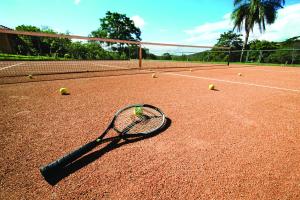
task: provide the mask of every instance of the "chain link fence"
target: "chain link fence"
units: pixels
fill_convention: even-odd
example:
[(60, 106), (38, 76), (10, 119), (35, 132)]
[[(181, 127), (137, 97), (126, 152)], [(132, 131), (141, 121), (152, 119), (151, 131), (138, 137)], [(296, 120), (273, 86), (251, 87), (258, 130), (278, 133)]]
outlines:
[(237, 62), (246, 63), (269, 64), (292, 65), (299, 65), (300, 67), (300, 49), (274, 49), (272, 50), (243, 50), (245, 51), (239, 50), (233, 50), (231, 51), (230, 60), (231, 63)]

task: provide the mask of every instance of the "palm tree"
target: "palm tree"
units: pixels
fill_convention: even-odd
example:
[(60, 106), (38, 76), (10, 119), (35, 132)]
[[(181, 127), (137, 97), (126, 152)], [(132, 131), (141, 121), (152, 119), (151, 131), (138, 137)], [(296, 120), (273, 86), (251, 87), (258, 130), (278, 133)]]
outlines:
[(234, 26), (233, 30), (237, 29), (240, 33), (243, 27), (245, 31), (245, 38), (240, 59), (242, 62), (243, 53), (246, 46), (248, 42), (250, 31), (253, 31), (254, 25), (257, 24), (261, 33), (266, 30), (266, 24), (271, 24), (275, 22), (277, 15), (278, 9), (282, 8), (285, 3), (285, 0), (234, 0), (234, 10), (231, 16), (232, 20), (233, 20)]

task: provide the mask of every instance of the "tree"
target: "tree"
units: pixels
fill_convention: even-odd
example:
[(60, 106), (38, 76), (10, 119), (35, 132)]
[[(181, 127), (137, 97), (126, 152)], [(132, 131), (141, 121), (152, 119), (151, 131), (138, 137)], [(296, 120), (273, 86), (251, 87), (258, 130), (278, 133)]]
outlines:
[[(71, 40), (66, 38), (56, 38), (46, 37), (30, 36), (26, 36), (18, 35), (18, 39), (16, 40), (17, 46), (17, 53), (21, 54), (30, 55), (48, 55), (57, 57), (63, 57), (67, 52), (68, 47), (71, 43)], [(29, 25), (21, 25), (16, 27), (16, 30), (20, 31), (37, 32), (42, 32), (50, 34), (56, 34), (58, 33), (48, 27), (44, 27), (41, 29), (37, 27)]]
[(241, 34), (237, 34), (232, 31), (227, 31), (229, 32), (224, 32), (224, 33), (220, 35), (220, 37), (215, 45), (217, 47), (222, 47), (226, 46), (227, 47), (231, 47), (233, 49), (241, 49), (243, 44), (243, 42), (241, 38), (242, 35)]
[(80, 42), (72, 42), (70, 46), (69, 47), (68, 51), (71, 57), (75, 59), (86, 59), (87, 55), (88, 56), (87, 52), (87, 48)]
[(243, 52), (247, 45), (249, 37), (250, 31), (253, 31), (254, 25), (258, 24), (260, 32), (264, 32), (266, 28), (266, 24), (270, 24), (274, 23), (277, 16), (278, 9), (282, 8), (285, 3), (285, 0), (234, 0), (234, 6), (235, 8), (231, 16), (232, 20), (233, 20), (234, 26), (233, 30), (236, 29), (240, 32), (244, 27), (245, 33), (245, 38), (240, 59), (242, 62)]
[(172, 57), (170, 53), (162, 53), (164, 54), (160, 57), (164, 60), (172, 60)]
[(278, 49), (279, 47), (278, 43), (274, 42), (270, 42), (265, 40), (259, 41), (261, 40), (254, 40), (250, 42), (249, 43), (249, 49), (252, 50), (247, 52), (246, 60), (252, 62), (268, 62), (270, 55), (271, 55), (275, 52), (273, 51), (268, 51), (271, 50)]
[[(218, 38), (218, 42), (213, 46), (216, 47), (231, 47), (231, 50), (238, 50), (242, 49), (243, 42), (241, 38), (241, 34), (237, 34), (232, 31), (229, 31), (222, 34), (221, 34), (219, 40)], [(228, 61), (229, 57), (229, 50), (225, 49), (222, 49), (212, 48), (212, 51), (211, 51), (205, 55), (204, 60), (208, 60), (209, 59), (213, 61), (217, 61), (221, 62)], [(238, 61), (237, 56), (236, 54), (232, 52), (230, 58), (231, 61)]]
[[(27, 36), (19, 36), (18, 35), (19, 39), (17, 42), (17, 52), (23, 54), (34, 55), (38, 55), (42, 53), (41, 42), (40, 38), (39, 37)], [(28, 25), (21, 25), (16, 27), (16, 30), (19, 31), (37, 32), (41, 32), (41, 29), (38, 28), (34, 26)]]
[(261, 40), (254, 40), (250, 42), (249, 41), (249, 46), (250, 50), (270, 50), (277, 49), (279, 47), (277, 43), (275, 42), (270, 42), (265, 40), (259, 41)]
[(100, 19), (100, 26), (97, 30), (92, 32), (91, 35), (95, 37), (108, 37), (106, 38), (125, 40), (140, 41), (141, 32), (140, 29), (135, 26), (133, 21), (124, 14), (120, 14), (116, 12), (112, 12), (108, 11), (105, 17)]
[[(100, 19), (100, 26), (101, 27), (96, 30), (91, 32), (91, 36), (96, 37), (115, 39), (124, 40), (136, 41), (140, 41), (141, 39), (141, 30), (135, 26), (133, 21), (124, 14), (120, 14), (116, 12), (112, 12), (108, 11), (105, 17)], [(118, 45), (111, 43), (107, 43), (108, 46), (111, 46), (112, 50), (117, 51), (121, 54), (127, 54), (128, 59), (130, 56), (130, 50), (132, 45), (121, 43), (117, 44)]]
[[(60, 57), (64, 57), (64, 56), (68, 51), (69, 45), (71, 44), (71, 40), (67, 38), (56, 38), (46, 37), (42, 37), (41, 39), (41, 43), (44, 54), (48, 54), (52, 56), (52, 55)], [(50, 34), (56, 34), (58, 33), (48, 27), (43, 27), (42, 30), (42, 32)], [(65, 34), (69, 34), (68, 32)]]

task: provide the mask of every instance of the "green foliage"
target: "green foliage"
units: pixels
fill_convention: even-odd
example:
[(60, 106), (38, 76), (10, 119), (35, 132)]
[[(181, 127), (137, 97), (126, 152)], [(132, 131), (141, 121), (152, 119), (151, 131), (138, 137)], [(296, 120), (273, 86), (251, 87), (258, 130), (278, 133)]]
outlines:
[[(247, 45), (250, 31), (253, 31), (254, 26), (256, 23), (259, 27), (260, 32), (264, 32), (266, 28), (266, 24), (270, 24), (274, 23), (276, 18), (278, 9), (282, 8), (285, 3), (285, 0), (234, 0), (234, 9), (231, 16), (234, 25), (233, 29), (237, 29), (240, 32), (244, 27), (245, 33), (245, 39), (243, 49), (245, 49)], [(243, 52), (242, 52), (240, 60), (242, 60)]]
[(143, 48), (142, 51), (142, 56), (144, 59), (148, 59), (155, 60), (159, 59), (158, 56), (152, 53), (150, 53), (149, 49), (145, 48)]
[(291, 63), (292, 57), (291, 52), (287, 51), (278, 51), (270, 53), (269, 54), (264, 56), (264, 59), (260, 62), (267, 63), (283, 63), (281, 64), (288, 63), (286, 64)]
[[(266, 63), (291, 64), (295, 64), (300, 63), (300, 53), (299, 48), (297, 48), (300, 43), (299, 37), (294, 37), (282, 42), (271, 42), (263, 40), (262, 41), (258, 40), (254, 40), (250, 42), (249, 43), (249, 50), (247, 50), (243, 58), (246, 62), (261, 63)], [(236, 62), (239, 60), (237, 59), (231, 59), (231, 61)], [(240, 52), (235, 52), (234, 54), (236, 55), (242, 53)]]
[(64, 58), (68, 59), (71, 58), (70, 54), (66, 53), (64, 56)]
[[(131, 59), (138, 59), (139, 57), (139, 46), (137, 45), (129, 45), (129, 47), (127, 47), (127, 50), (129, 55), (128, 57), (130, 56)], [(142, 54), (146, 52), (145, 51), (142, 47)]]
[[(16, 49), (15, 50), (17, 54), (28, 55), (33, 55), (37, 56), (41, 55), (46, 56), (54, 56), (63, 57), (63, 55), (68, 52), (67, 51), (68, 45), (72, 42), (68, 39), (60, 38), (40, 37), (30, 36), (25, 36), (19, 35), (15, 40), (16, 45)], [(38, 32), (42, 32), (52, 34), (56, 34), (56, 32), (49, 28), (45, 27), (44, 29), (40, 29), (36, 27), (28, 25), (22, 25), (16, 27), (16, 30), (21, 31)]]
[[(42, 50), (40, 38), (36, 37), (28, 36), (24, 36), (20, 35), (22, 36), (18, 36), (18, 40), (16, 42), (17, 48), (17, 52), (18, 54), (29, 55), (41, 55)], [(21, 25), (16, 27), (16, 30), (19, 31), (37, 32), (41, 32), (41, 29), (38, 28), (34, 26), (28, 25)]]
[(166, 60), (172, 60), (172, 57), (170, 53), (164, 53), (161, 57), (161, 59)]
[(108, 11), (105, 17), (100, 19), (100, 28), (95, 31), (91, 32), (93, 36), (100, 36), (109, 38), (114, 39), (127, 40), (140, 41), (141, 32), (140, 29), (135, 26), (133, 21), (124, 14), (120, 14), (116, 12), (112, 12)]
[(101, 27), (96, 30), (91, 32), (90, 36), (92, 37), (103, 38), (107, 38), (108, 34), (106, 30), (102, 30)]
[(285, 41), (281, 43), (281, 46), (285, 48), (289, 48), (300, 49), (300, 36), (296, 36), (291, 38), (290, 38)]
[(259, 28), (261, 32), (265, 30), (265, 25), (274, 23), (274, 22), (276, 18), (278, 9), (282, 8), (286, 1), (282, 0), (234, 0), (234, 6), (235, 8), (231, 16), (234, 22), (234, 29), (237, 28), (239, 32), (240, 31), (241, 31), (243, 25), (245, 30), (245, 31), (249, 33), (253, 28), (255, 24), (258, 24)]
[(231, 47), (233, 49), (241, 49), (243, 44), (243, 42), (241, 38), (242, 35), (241, 34), (237, 34), (232, 31), (227, 31), (229, 32), (223, 32), (225, 33), (221, 34), (219, 39), (218, 40), (217, 44), (214, 46), (218, 47), (222, 47), (226, 46), (227, 47)]
[(0, 53), (0, 60), (14, 60), (31, 61), (44, 61), (61, 60), (67, 60), (67, 58), (59, 58), (43, 56), (28, 56), (22, 55), (8, 54), (4, 54)]
[[(23, 36), (13, 36), (14, 43), (13, 47), (17, 55), (0, 54), (0, 60), (79, 60), (83, 59), (88, 60), (115, 60), (138, 59), (139, 55), (139, 46), (132, 44), (123, 44), (109, 43), (96, 41), (80, 42), (62, 38), (41, 37)], [(282, 49), (300, 49), (300, 36), (297, 36), (280, 43), (256, 40), (249, 42), (248, 47), (250, 51), (243, 56), (247, 58), (247, 62), (274, 63), (286, 63), (293, 64), (300, 63), (300, 51), (293, 51), (279, 50)], [(209, 50), (196, 53), (189, 53), (180, 55), (168, 53), (166, 52), (161, 55), (152, 54), (148, 49), (142, 47), (142, 55), (144, 59), (161, 60), (187, 61), (196, 62), (227, 62), (229, 54), (228, 55), (228, 50), (223, 50), (216, 48)], [(232, 31), (222, 33), (214, 47), (231, 46), (233, 50), (230, 57), (230, 62), (235, 62), (239, 61), (240, 50), (242, 47), (242, 42), (241, 35), (237, 34)], [(52, 34), (58, 34), (55, 31), (47, 27), (42, 28), (42, 29), (32, 26), (21, 25), (16, 28), (17, 30), (26, 31), (42, 32)], [(91, 33), (92, 36), (101, 37), (108, 37), (112, 35), (101, 27), (99, 29)], [(139, 40), (141, 39), (133, 34), (133, 40)], [(118, 14), (118, 19), (127, 16)], [(114, 13), (110, 13), (109, 16), (112, 17)], [(270, 50), (279, 49), (276, 51), (270, 51)]]
[(274, 52), (270, 51), (262, 51), (265, 50), (274, 50), (278, 48), (279, 46), (278, 44), (274, 42), (270, 42), (265, 40), (259, 41), (261, 40), (254, 40), (250, 42), (249, 43), (249, 49), (250, 51), (246, 53), (246, 61), (251, 62), (268, 62), (269, 59), (267, 58)]
[[(67, 59), (104, 59), (108, 60), (111, 59), (123, 59), (138, 58), (138, 46), (136, 45), (112, 44), (111, 42), (109, 45), (102, 42), (95, 41), (83, 42), (75, 42), (65, 38), (44, 37), (28, 36), (19, 35), (12, 38), (14, 42), (13, 48), (15, 53), (21, 55), (36, 56), (38, 61), (41, 55), (48, 58), (52, 57), (54, 59), (64, 58)], [(48, 27), (44, 27), (41, 29), (34, 26), (21, 25), (21, 26), (16, 27), (16, 30), (22, 31), (37, 32), (41, 32), (51, 34), (56, 34), (58, 33)], [(106, 36), (106, 32), (101, 30), (100, 31), (92, 32), (92, 36), (102, 37)], [(106, 46), (110, 46), (110, 48), (103, 49), (102, 45)], [(29, 59), (28, 58), (21, 58), (23, 59)], [(34, 59), (31, 56), (30, 59)], [(121, 19), (123, 19), (123, 15)]]
[[(300, 52), (300, 48), (296, 48), (300, 45), (300, 37), (294, 37), (282, 42), (271, 42), (263, 40), (254, 40), (250, 42), (248, 46), (249, 50), (246, 50), (242, 59), (250, 63), (258, 63), (291, 64), (295, 64), (300, 63)], [(194, 53), (178, 55), (168, 53), (164, 53), (161, 55), (155, 55), (150, 53), (148, 49), (144, 49), (143, 58), (155, 60), (170, 60), (177, 61), (200, 62), (212, 62), (223, 63), (228, 61), (229, 57), (229, 51), (215, 48), (213, 49), (196, 53)], [(233, 33), (231, 31), (221, 34), (215, 47), (219, 47), (223, 45), (233, 44), (234, 46), (232, 49), (230, 56), (230, 62), (239, 62), (241, 53), (241, 46), (242, 42), (239, 35)]]
[[(125, 15), (116, 12), (112, 12), (108, 11), (105, 17), (100, 19), (100, 26), (97, 30), (93, 31), (92, 31), (90, 35), (94, 37), (106, 38), (124, 40), (136, 41), (140, 41), (141, 32), (140, 29), (135, 26), (133, 21)], [(133, 50), (131, 45), (126, 45), (122, 43), (119, 43), (118, 45), (111, 43), (105, 43), (109, 46), (111, 46), (112, 51), (117, 51), (119, 54), (120, 59), (129, 59), (131, 56), (131, 50)], [(136, 54), (134, 50), (134, 54)], [(136, 57), (138, 56), (133, 56)]]
[[(231, 50), (238, 50), (242, 49), (243, 42), (241, 38), (242, 35), (241, 34), (237, 34), (232, 31), (229, 31), (222, 34), (221, 34), (215, 47), (231, 47)], [(211, 50), (216, 52), (211, 52), (208, 57), (208, 53), (204, 54), (203, 58), (201, 59), (207, 60), (211, 60), (221, 62), (219, 61), (225, 62), (229, 61), (228, 60), (229, 53), (228, 50), (220, 50), (216, 48), (214, 48)], [(237, 58), (233, 53), (231, 56), (231, 59), (236, 60)]]
[(249, 46), (250, 50), (267, 50), (278, 49), (279, 45), (275, 42), (270, 42), (265, 40), (259, 41), (261, 40), (254, 40), (250, 42), (249, 41)]

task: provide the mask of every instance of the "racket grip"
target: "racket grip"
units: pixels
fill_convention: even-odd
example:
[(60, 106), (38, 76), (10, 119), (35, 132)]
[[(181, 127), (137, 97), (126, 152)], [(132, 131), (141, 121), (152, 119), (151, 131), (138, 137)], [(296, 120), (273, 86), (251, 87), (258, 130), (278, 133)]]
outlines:
[(52, 162), (45, 166), (42, 166), (40, 169), (41, 174), (45, 177), (46, 177), (56, 172), (57, 172), (62, 168), (74, 161), (83, 155), (90, 151), (97, 146), (98, 142), (95, 140), (86, 144), (64, 156)]

